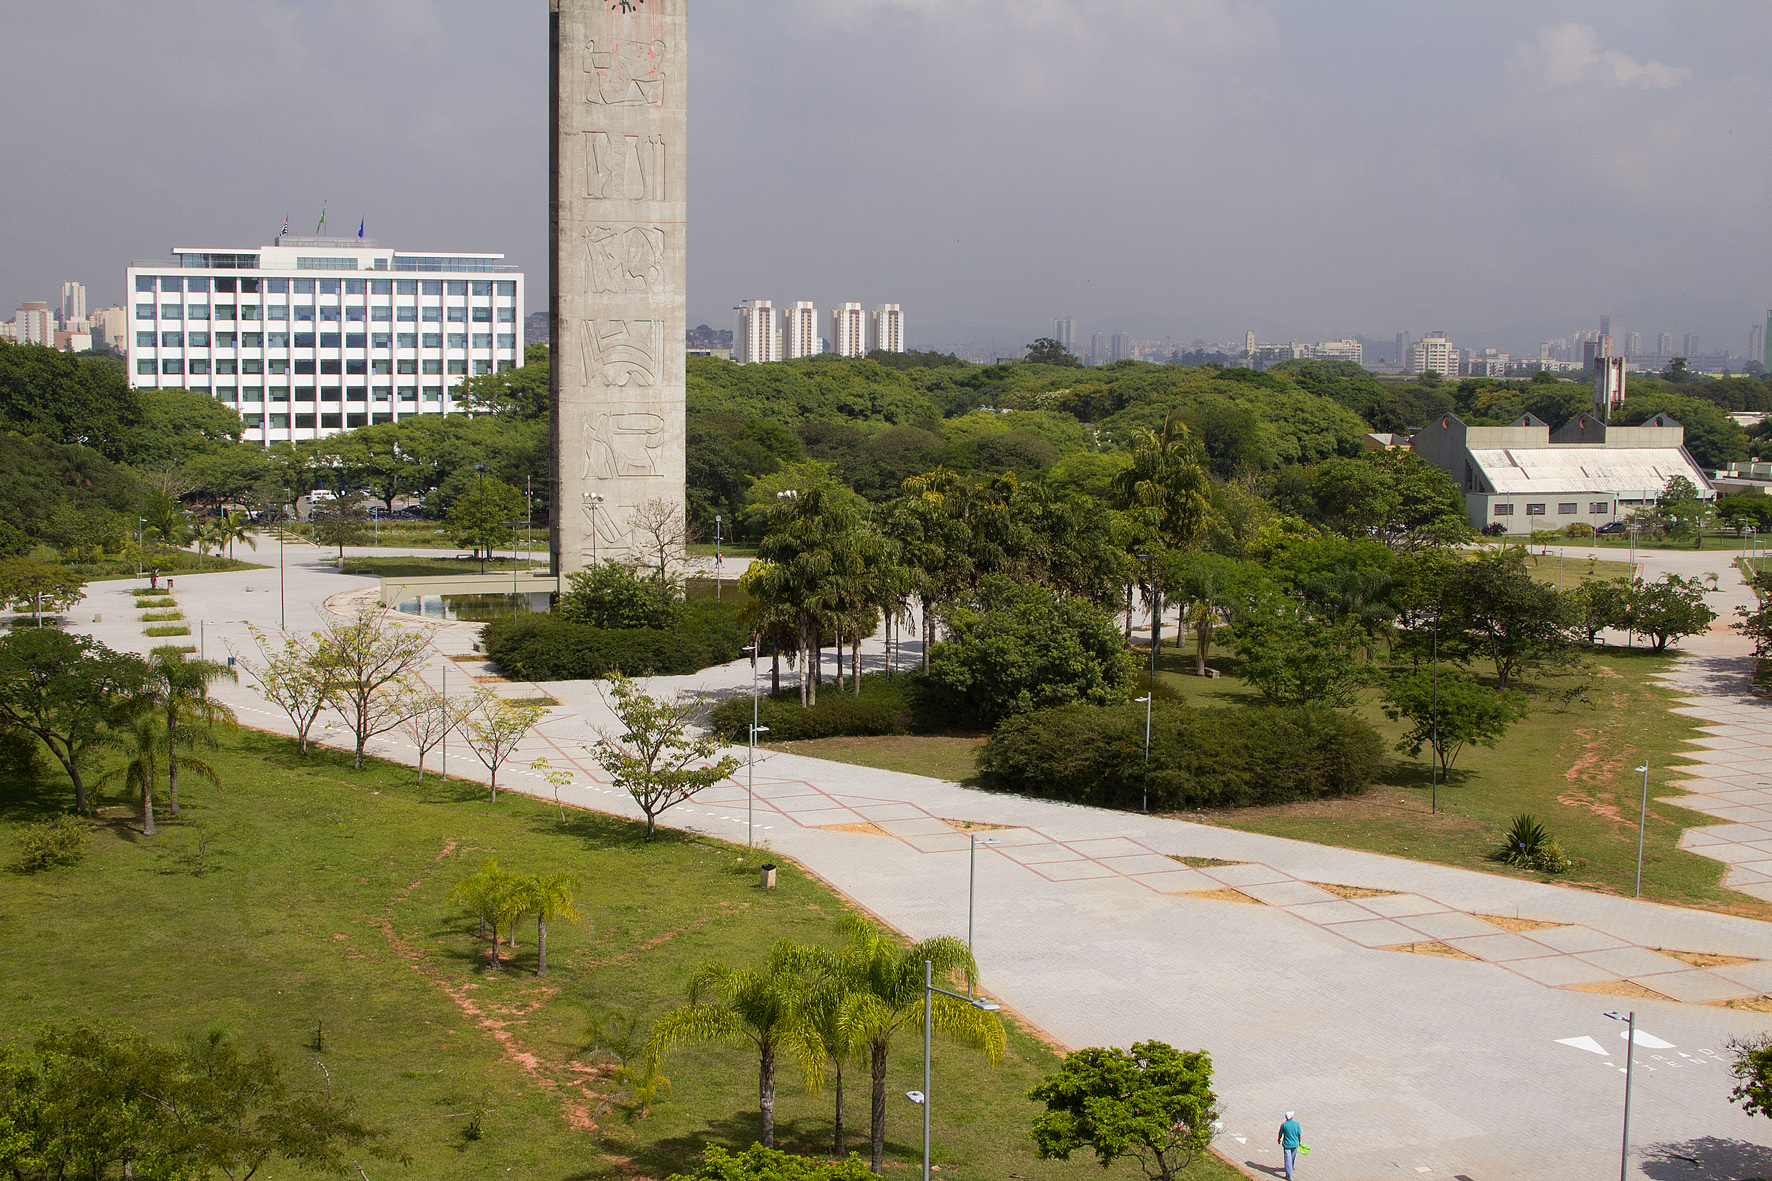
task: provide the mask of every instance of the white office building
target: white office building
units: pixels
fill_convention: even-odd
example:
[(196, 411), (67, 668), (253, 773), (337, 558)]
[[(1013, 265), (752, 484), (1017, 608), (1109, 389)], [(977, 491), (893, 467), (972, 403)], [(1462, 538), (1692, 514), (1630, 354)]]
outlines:
[(735, 310), (738, 316), (733, 348), (733, 360), (741, 364), (777, 361), (781, 359), (781, 335), (777, 321), (777, 311), (770, 300), (754, 299), (743, 301)]
[(353, 427), (457, 410), (456, 387), (466, 377), (512, 370), (521, 363), (524, 276), (500, 254), (433, 254), (379, 249), (372, 238), (286, 237), (257, 249), (174, 247), (173, 259), (132, 263), (126, 270), (126, 288), (133, 304), (127, 370), (134, 388), (185, 388), (209, 393), (241, 413), (249, 442), (302, 441)]
[(872, 348), (890, 352), (905, 352), (903, 313), (899, 304), (882, 304), (873, 315), (872, 335)]
[(86, 300), (86, 290), (83, 284), (73, 281), (62, 283), (59, 313), (60, 327), (66, 330), (79, 331), (84, 329), (87, 321)]
[(815, 305), (808, 301), (799, 301), (782, 311), (783, 359), (794, 359), (818, 354), (822, 349), (818, 312)]
[(868, 350), (867, 339), (868, 315), (860, 303), (851, 302), (831, 311), (830, 328), (830, 339), (833, 352), (839, 355), (855, 357), (865, 356)]
[(1448, 340), (1443, 331), (1436, 331), (1411, 345), (1408, 371), (1417, 374), (1433, 371), (1446, 378), (1456, 378), (1460, 372), (1461, 351)]
[(1356, 364), (1363, 364), (1363, 344), (1358, 338), (1345, 338), (1338, 340), (1317, 342), (1312, 348), (1310, 355), (1317, 359), (1351, 361)]

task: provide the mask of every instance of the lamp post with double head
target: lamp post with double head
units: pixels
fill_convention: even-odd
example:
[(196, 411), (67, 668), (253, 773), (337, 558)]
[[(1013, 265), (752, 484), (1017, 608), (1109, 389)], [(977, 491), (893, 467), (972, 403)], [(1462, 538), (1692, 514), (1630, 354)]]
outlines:
[(481, 573), (485, 574), (486, 554), (489, 548), (489, 540), (486, 535), (484, 516), (484, 475), (486, 468), (485, 464), (478, 463), (473, 466), (477, 474), (477, 512), (481, 533), (476, 539), (480, 552)]
[(1152, 711), (1154, 695), (1154, 684), (1148, 687), (1146, 696), (1134, 700), (1147, 705), (1146, 728), (1144, 750), (1144, 777), (1142, 810), (1148, 814), (1148, 781), (1152, 727)]
[(716, 528), (715, 544), (716, 548), (714, 569), (716, 586), (716, 599), (719, 600), (721, 596), (721, 578), (722, 560), (721, 553), (722, 531), (722, 516), (717, 514), (715, 518)]
[(1643, 782), (1639, 824), (1639, 840), (1637, 854), (1635, 897), (1640, 898), (1646, 822), (1646, 808), (1649, 783), (1649, 767), (1647, 762), (1634, 770), (1643, 772)]
[(598, 565), (598, 558), (597, 551), (598, 539), (597, 520), (596, 515), (598, 506), (606, 499), (602, 494), (594, 492), (584, 492), (582, 495), (583, 503), (590, 516), (593, 568)]
[(1634, 1010), (1624, 1014), (1610, 1010), (1604, 1014), (1609, 1018), (1627, 1023), (1626, 1041), (1627, 1045), (1626, 1053), (1624, 1110), (1620, 1170), (1620, 1181), (1627, 1181), (1629, 1150), (1633, 1067), (1635, 1046)]
[(758, 725), (758, 660), (760, 648), (757, 642), (740, 649), (750, 653), (753, 677), (753, 720), (749, 728), (748, 739), (747, 806), (747, 848), (754, 848), (754, 783), (755, 749), (758, 734), (769, 729)]
[(933, 995), (938, 994), (966, 1002), (975, 1008), (989, 1012), (1000, 1010), (1000, 1006), (982, 997), (971, 997), (935, 987), (933, 983), (932, 961), (925, 960), (924, 1051), (924, 1088), (920, 1091), (910, 1091), (905, 1094), (908, 1099), (922, 1107), (923, 1125), (923, 1152), (922, 1175), (923, 1181), (930, 1181), (930, 1117), (932, 1101), (931, 1086), (931, 1044)]

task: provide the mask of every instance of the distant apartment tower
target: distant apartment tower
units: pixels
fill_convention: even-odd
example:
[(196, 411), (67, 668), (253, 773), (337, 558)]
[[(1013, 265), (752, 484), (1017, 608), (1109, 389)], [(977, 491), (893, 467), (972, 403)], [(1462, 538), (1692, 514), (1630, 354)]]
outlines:
[(1669, 332), (1663, 332), (1658, 336), (1657, 349), (1657, 355), (1664, 357), (1671, 356), (1673, 352), (1673, 334)]
[(777, 313), (770, 300), (754, 299), (744, 301), (734, 310), (739, 314), (734, 343), (735, 359), (740, 364), (771, 362), (780, 359), (780, 335), (777, 323)]
[(867, 353), (867, 314), (860, 303), (849, 302), (832, 311), (830, 317), (830, 339), (833, 353), (841, 356), (862, 357)]
[(1085, 359), (1087, 365), (1100, 365), (1106, 363), (1109, 353), (1109, 335), (1102, 333), (1092, 333), (1090, 337), (1090, 343)]
[(1444, 377), (1453, 377), (1459, 374), (1460, 357), (1458, 348), (1451, 343), (1442, 330), (1436, 330), (1411, 345), (1408, 367), (1409, 371), (1417, 374), (1433, 371)]
[(1249, 359), (1253, 360), (1256, 348), (1256, 337), (1254, 332), (1251, 330), (1246, 332), (1244, 346), (1244, 355)]
[(1468, 351), (1464, 367), (1465, 375), (1475, 377), (1504, 377), (1511, 364), (1511, 355), (1491, 348), (1480, 350), (1474, 349)]
[(1689, 358), (1697, 358), (1700, 354), (1700, 338), (1698, 334), (1688, 333), (1683, 336), (1683, 351), (1685, 356)]
[(1750, 330), (1750, 336), (1746, 356), (1749, 361), (1760, 362), (1764, 354), (1764, 345), (1765, 327), (1756, 324)]
[(53, 314), (45, 301), (27, 301), (18, 308), (15, 316), (13, 340), (21, 344), (35, 344), (53, 347), (55, 327)]
[(903, 310), (898, 304), (882, 304), (873, 315), (873, 348), (889, 352), (905, 352)]
[(1340, 340), (1318, 342), (1311, 350), (1310, 355), (1318, 359), (1351, 361), (1357, 364), (1363, 364), (1363, 346), (1360, 340), (1353, 338), (1345, 338)]
[(1055, 320), (1054, 337), (1063, 347), (1068, 352), (1075, 354), (1074, 339), (1074, 323), (1072, 317), (1060, 317)]
[(1640, 331), (1632, 331), (1626, 335), (1626, 354), (1630, 356), (1640, 355), (1642, 353), (1643, 339)]
[(1409, 358), (1410, 340), (1409, 335), (1404, 332), (1398, 332), (1395, 338), (1395, 350), (1394, 363), (1400, 366), (1405, 366)]
[(120, 306), (113, 305), (92, 313), (89, 320), (95, 343), (101, 343), (115, 351), (124, 351), (127, 347), (127, 312)]
[(814, 304), (808, 301), (800, 301), (782, 310), (782, 359), (792, 359), (815, 355), (820, 351), (822, 339), (819, 333), (818, 312)]
[(1600, 325), (1599, 332), (1602, 337), (1610, 337), (1611, 333), (1611, 318), (1610, 314), (1605, 314), (1600, 317)]
[(1762, 337), (1763, 352), (1760, 356), (1764, 370), (1772, 373), (1772, 310), (1768, 310), (1765, 328)]
[(1134, 357), (1136, 348), (1136, 343), (1130, 335), (1125, 333), (1115, 333), (1111, 335), (1110, 348), (1110, 360), (1115, 362)]
[(70, 281), (62, 283), (59, 318), (61, 326), (66, 329), (84, 326), (87, 317), (86, 308), (86, 290), (83, 284), (77, 282)]

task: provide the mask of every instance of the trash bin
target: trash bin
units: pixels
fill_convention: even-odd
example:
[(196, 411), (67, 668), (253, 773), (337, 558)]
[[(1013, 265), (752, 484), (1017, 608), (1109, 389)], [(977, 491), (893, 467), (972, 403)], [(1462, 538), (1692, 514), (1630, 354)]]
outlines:
[(777, 866), (771, 863), (764, 863), (760, 869), (760, 887), (766, 889), (775, 889)]

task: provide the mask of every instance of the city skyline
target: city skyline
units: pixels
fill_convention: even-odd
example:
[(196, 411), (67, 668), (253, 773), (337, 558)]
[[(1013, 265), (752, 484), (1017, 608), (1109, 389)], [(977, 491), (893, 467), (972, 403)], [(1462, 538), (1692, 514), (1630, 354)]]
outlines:
[[(1772, 28), (1772, 11), (1753, 5), (1494, 4), (1466, 11), (1379, 2), (1326, 9), (1297, 3), (1032, 0), (1003, 14), (914, 0), (770, 1), (696, 10), (688, 319), (720, 325), (755, 290), (794, 291), (819, 307), (898, 300), (917, 310), (906, 344), (924, 350), (970, 341), (982, 352), (1018, 347), (1071, 315), (1078, 331), (1177, 339), (1383, 339), (1444, 326), (1453, 338), (1519, 353), (1614, 313), (1623, 331), (1696, 337), (1742, 354), (1772, 295), (1756, 274), (1772, 135), (1759, 116), (1772, 89), (1756, 46)], [(12, 166), (0, 186), (12, 215), (0, 258), (0, 309), (56, 297), (64, 280), (85, 283), (90, 308), (123, 302), (123, 267), (197, 235), (259, 242), (284, 222), (305, 233), (318, 215), (423, 249), (466, 240), (504, 253), (540, 282), (546, 271), (545, 4), (484, 8), (453, 0), (351, 4), (274, 0), (220, 8), (167, 4), (11, 5), (5, 62), (18, 114), (4, 133)], [(168, 126), (207, 126), (216, 87), (237, 85), (300, 117), (278, 116), (276, 135), (140, 137), (121, 121), (89, 121), (77, 137), (33, 133), (60, 120), (70, 88), (91, 103), (149, 105)], [(806, 139), (761, 134), (743, 113), (757, 106), (808, 110), (816, 159), (799, 151)], [(1431, 129), (1458, 146), (1440, 167), (1422, 168), (1401, 146)], [(452, 56), (476, 62), (444, 91), (421, 84)], [(1460, 45), (1459, 55), (1421, 56), (1421, 38)]]

